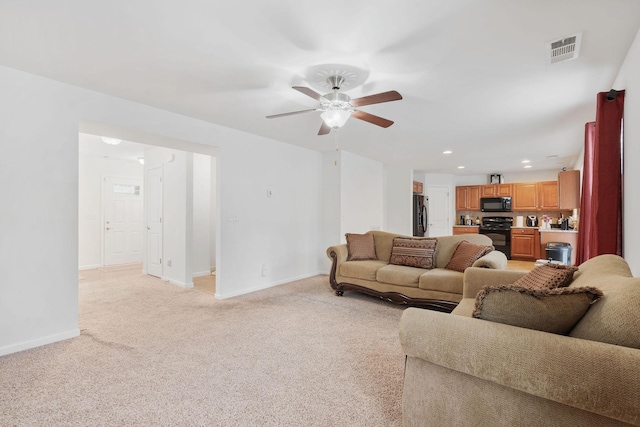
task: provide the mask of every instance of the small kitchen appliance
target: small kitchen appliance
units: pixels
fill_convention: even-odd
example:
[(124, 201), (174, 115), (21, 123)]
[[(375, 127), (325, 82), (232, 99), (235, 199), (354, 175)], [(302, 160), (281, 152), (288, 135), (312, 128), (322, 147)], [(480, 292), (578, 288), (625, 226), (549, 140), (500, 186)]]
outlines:
[(531, 215), (526, 217), (526, 223), (527, 227), (537, 227), (538, 225), (538, 218), (535, 216)]

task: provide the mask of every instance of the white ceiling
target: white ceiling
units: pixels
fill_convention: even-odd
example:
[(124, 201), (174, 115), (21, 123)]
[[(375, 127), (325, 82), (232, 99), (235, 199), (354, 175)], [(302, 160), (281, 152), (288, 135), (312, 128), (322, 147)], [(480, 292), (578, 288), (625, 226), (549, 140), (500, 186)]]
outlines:
[[(0, 64), (292, 144), (319, 150), (332, 150), (337, 142), (341, 148), (382, 162), (429, 172), (478, 174), (496, 172), (522, 171), (521, 159), (531, 159), (534, 171), (571, 166), (582, 148), (584, 122), (594, 120), (596, 92), (608, 91), (640, 26), (640, 0), (470, 0), (326, 1), (256, 0), (229, 2), (205, 0), (114, 0), (97, 2), (82, 0), (1, 0), (0, 5)], [(348, 89), (351, 98), (391, 90), (400, 91), (404, 100), (362, 107), (364, 111), (396, 121), (394, 125), (385, 129), (352, 118), (336, 135), (316, 136), (321, 120), (317, 112), (267, 120), (264, 116), (315, 107), (316, 101), (290, 88), (294, 85), (318, 87), (314, 79), (333, 70), (350, 71), (362, 84)], [(545, 42), (583, 32), (581, 55), (575, 60), (548, 66), (545, 61)], [(446, 149), (454, 150), (452, 155), (441, 154)]]

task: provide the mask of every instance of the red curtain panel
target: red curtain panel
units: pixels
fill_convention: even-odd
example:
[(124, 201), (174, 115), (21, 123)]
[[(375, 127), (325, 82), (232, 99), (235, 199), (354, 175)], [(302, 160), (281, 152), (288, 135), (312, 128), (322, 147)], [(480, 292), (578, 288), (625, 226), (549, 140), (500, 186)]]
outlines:
[(622, 211), (623, 189), (622, 150), (624, 91), (599, 92), (597, 99), (596, 121), (585, 125), (585, 145), (581, 207), (576, 261), (578, 265), (591, 258), (601, 254), (616, 254), (622, 256)]

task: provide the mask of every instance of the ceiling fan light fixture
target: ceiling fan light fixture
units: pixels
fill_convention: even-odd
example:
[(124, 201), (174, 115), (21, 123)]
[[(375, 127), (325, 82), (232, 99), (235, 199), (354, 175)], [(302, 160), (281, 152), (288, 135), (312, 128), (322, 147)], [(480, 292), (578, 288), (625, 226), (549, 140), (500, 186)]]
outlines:
[(352, 112), (346, 110), (336, 109), (332, 109), (322, 113), (321, 116), (326, 125), (332, 128), (340, 128), (346, 123), (350, 116)]

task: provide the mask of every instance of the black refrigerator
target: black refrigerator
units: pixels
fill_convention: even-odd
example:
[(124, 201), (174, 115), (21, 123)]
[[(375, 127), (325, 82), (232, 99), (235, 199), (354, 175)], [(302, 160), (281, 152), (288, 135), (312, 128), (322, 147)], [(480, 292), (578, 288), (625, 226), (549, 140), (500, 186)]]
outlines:
[(413, 236), (420, 237), (424, 237), (427, 231), (428, 222), (427, 219), (427, 208), (428, 198), (424, 196), (420, 195), (413, 195)]

